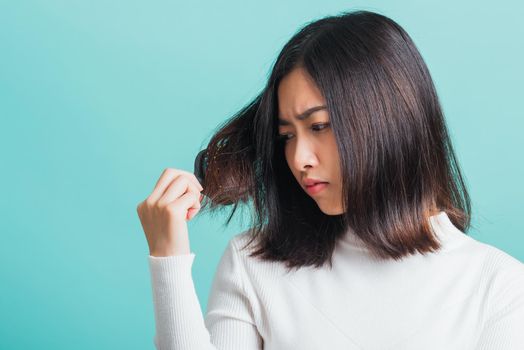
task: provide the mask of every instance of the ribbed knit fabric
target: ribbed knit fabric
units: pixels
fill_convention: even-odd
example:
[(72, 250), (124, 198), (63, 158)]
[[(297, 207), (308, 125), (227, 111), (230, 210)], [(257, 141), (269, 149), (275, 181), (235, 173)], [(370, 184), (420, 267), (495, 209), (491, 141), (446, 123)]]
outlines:
[(246, 230), (231, 239), (218, 265), (209, 295), (207, 311), (203, 317), (193, 282), (191, 268), (196, 254), (162, 257), (149, 256), (156, 330), (153, 341), (157, 349), (198, 350), (222, 349), (241, 350), (267, 349), (274, 350), (300, 349), (345, 350), (423, 349), (454, 350), (524, 350), (524, 264), (496, 247), (477, 241), (454, 226), (445, 212), (440, 212), (429, 220), (444, 248), (435, 253), (411, 255), (399, 261), (380, 261), (372, 259), (366, 247), (351, 231), (339, 241), (334, 252), (332, 269), (327, 265), (322, 268), (306, 267), (287, 273), (282, 263), (261, 261), (247, 256), (250, 249), (240, 250), (249, 237)]

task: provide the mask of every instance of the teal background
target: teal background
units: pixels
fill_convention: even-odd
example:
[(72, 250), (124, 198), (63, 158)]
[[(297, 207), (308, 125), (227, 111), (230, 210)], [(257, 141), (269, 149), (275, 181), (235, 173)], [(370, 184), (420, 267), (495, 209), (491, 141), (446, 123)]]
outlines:
[[(163, 169), (171, 167), (192, 171), (194, 157), (218, 125), (248, 102), (262, 88), (277, 53), (296, 30), (306, 22), (344, 10), (363, 9), (379, 12), (396, 20), (414, 39), (432, 73), (473, 202), (474, 228), (468, 233), (476, 239), (494, 245), (524, 262), (524, 240), (521, 226), (524, 169), (522, 154), (524, 55), (523, 7), (521, 2), (503, 0), (498, 2), (460, 1), (218, 1), (34, 1), (1, 1), (0, 12), (1, 220), (0, 265), (1, 277), (0, 320), (0, 349), (153, 349), (154, 322), (147, 245), (136, 211), (136, 205), (148, 196)], [(202, 308), (206, 308), (209, 289), (219, 259), (230, 237), (246, 227), (237, 219), (230, 227), (224, 227), (227, 210), (219, 221), (202, 214), (189, 222), (191, 248), (196, 254), (192, 272)]]

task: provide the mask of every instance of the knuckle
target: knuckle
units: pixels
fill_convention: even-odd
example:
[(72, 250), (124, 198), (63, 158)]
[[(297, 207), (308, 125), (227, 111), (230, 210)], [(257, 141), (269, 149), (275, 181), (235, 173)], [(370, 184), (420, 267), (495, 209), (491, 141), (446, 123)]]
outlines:
[(186, 179), (187, 177), (187, 172), (183, 170), (178, 170), (178, 175), (181, 179), (182, 178)]
[(158, 209), (162, 209), (168, 205), (168, 203), (166, 203), (163, 199), (159, 199), (154, 205), (155, 208)]
[(183, 175), (179, 173), (178, 175), (174, 175), (172, 181), (174, 182), (178, 182), (185, 181), (185, 177)]
[(166, 169), (165, 167), (163, 174), (169, 175), (173, 175), (177, 173), (178, 172), (177, 169), (168, 167)]

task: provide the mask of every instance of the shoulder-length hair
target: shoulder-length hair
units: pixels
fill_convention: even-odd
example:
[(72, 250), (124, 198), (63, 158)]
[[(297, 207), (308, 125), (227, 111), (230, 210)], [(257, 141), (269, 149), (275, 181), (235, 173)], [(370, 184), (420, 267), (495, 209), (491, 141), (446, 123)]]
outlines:
[[(470, 201), (450, 139), (434, 85), (427, 67), (413, 41), (400, 25), (384, 15), (366, 11), (355, 11), (322, 18), (306, 24), (287, 42), (276, 59), (266, 85), (258, 96), (223, 124), (208, 143), (204, 188), (208, 198), (203, 203), (202, 209), (210, 205), (211, 209), (235, 204), (228, 223), (240, 203), (253, 203), (253, 211), (250, 244), (256, 240), (255, 250), (250, 254), (269, 261), (283, 261), (289, 269), (312, 265), (319, 267), (331, 259), (338, 238), (350, 229), (365, 243), (372, 255), (380, 259), (401, 259), (409, 254), (434, 252), (441, 247), (432, 230), (429, 217), (444, 210), (454, 225), (465, 233), (470, 224)], [(317, 85), (325, 99), (339, 153), (342, 178), (344, 214), (325, 215), (313, 199), (306, 194), (292, 174), (285, 159), (282, 141), (277, 141), (278, 85), (284, 76), (297, 67), (303, 67)]]

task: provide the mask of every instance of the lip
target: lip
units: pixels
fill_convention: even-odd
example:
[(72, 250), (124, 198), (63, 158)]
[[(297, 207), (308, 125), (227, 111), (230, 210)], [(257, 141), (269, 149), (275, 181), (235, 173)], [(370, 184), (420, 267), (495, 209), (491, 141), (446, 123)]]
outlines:
[(310, 194), (316, 194), (318, 193), (327, 187), (328, 183), (326, 182), (318, 182), (318, 183), (311, 185), (307, 185), (306, 187), (306, 191)]
[(317, 183), (327, 183), (327, 181), (324, 181), (320, 179), (310, 178), (305, 178), (303, 181), (303, 185), (305, 186), (309, 186), (313, 185)]

